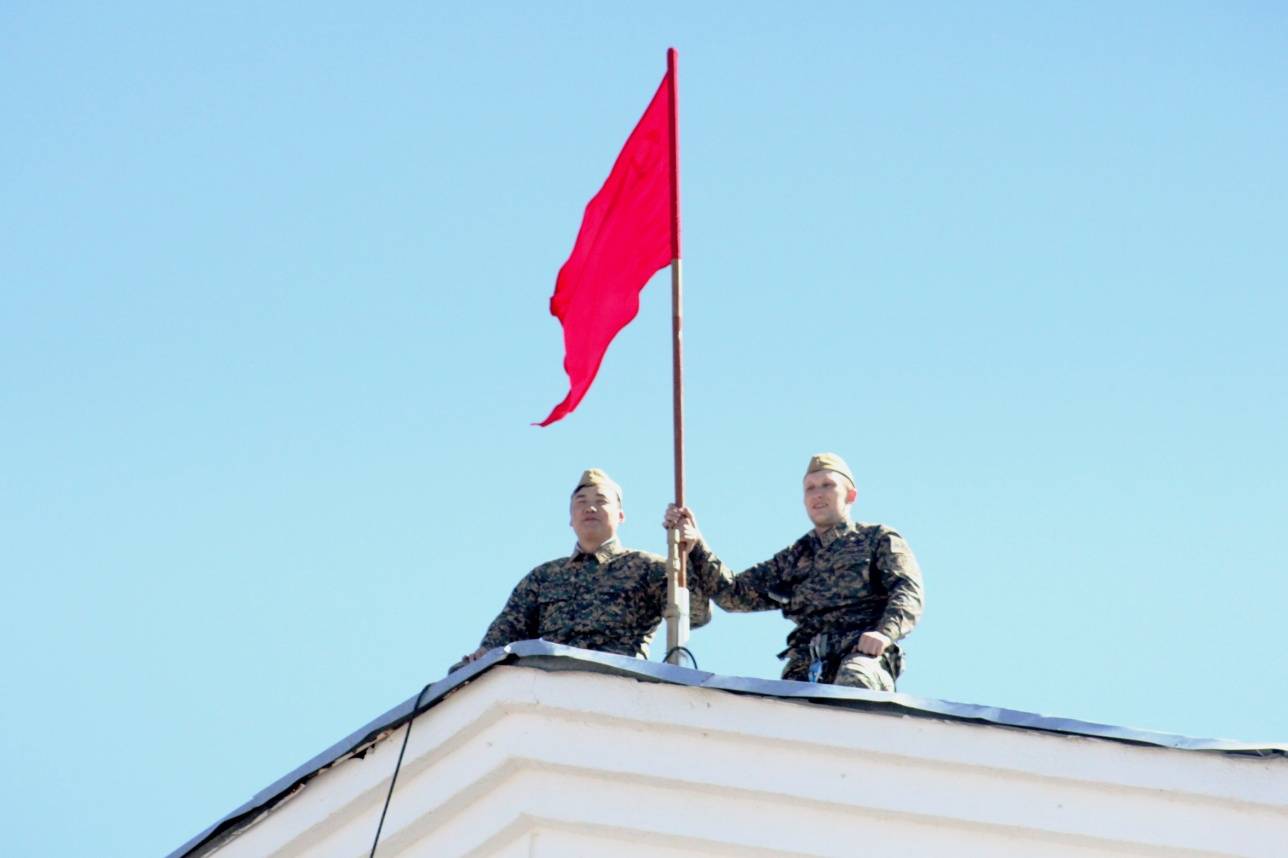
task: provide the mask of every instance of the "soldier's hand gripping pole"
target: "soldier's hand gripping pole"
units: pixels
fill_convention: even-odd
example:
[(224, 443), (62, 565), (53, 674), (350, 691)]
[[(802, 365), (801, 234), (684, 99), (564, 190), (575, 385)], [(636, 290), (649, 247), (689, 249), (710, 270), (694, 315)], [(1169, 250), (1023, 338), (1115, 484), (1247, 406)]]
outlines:
[(680, 666), (682, 653), (680, 648), (686, 645), (689, 637), (690, 627), (689, 594), (686, 584), (685, 554), (679, 541), (678, 528), (668, 529), (667, 578), (667, 593), (666, 604), (663, 615), (666, 621), (667, 647), (667, 662)]

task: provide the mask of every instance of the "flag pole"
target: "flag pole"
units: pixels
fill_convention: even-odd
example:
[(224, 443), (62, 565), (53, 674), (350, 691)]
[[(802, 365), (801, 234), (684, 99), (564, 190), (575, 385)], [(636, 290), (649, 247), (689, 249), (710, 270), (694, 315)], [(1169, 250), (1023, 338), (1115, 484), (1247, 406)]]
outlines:
[[(682, 281), (680, 221), (677, 73), (677, 51), (672, 47), (667, 52), (669, 103), (669, 122), (672, 258), (671, 267), (672, 307), (673, 407), (675, 505), (684, 506), (684, 444), (682, 316)], [(679, 541), (677, 530), (668, 530), (667, 603), (664, 611), (667, 627), (667, 662), (681, 664), (680, 648), (687, 644), (690, 629), (689, 596), (687, 587), (686, 552)]]

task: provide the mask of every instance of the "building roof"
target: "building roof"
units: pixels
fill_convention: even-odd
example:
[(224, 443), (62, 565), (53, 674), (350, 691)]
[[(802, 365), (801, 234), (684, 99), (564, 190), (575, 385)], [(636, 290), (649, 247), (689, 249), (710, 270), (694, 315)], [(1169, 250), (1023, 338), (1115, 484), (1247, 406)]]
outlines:
[(303, 785), (342, 760), (364, 756), (376, 743), (415, 716), (430, 709), (467, 684), (503, 664), (550, 672), (572, 671), (628, 677), (645, 682), (701, 688), (841, 709), (852, 709), (930, 719), (1091, 738), (1192, 753), (1277, 758), (1288, 757), (1288, 746), (1252, 744), (1216, 739), (1202, 739), (1053, 717), (1007, 709), (951, 702), (902, 694), (788, 681), (732, 677), (540, 641), (523, 641), (492, 650), (479, 660), (425, 687), (420, 693), (399, 704), (281, 778), (171, 853), (170, 858), (204, 855), (297, 792)]

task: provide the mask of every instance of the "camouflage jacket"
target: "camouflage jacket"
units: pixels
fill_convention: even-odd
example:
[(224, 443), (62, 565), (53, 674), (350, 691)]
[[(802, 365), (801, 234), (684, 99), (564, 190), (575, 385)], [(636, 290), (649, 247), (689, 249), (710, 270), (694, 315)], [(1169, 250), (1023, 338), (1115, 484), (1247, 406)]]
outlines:
[[(615, 538), (589, 554), (576, 547), (569, 557), (557, 559), (536, 567), (517, 584), (504, 607), (485, 634), (481, 646), (491, 648), (519, 640), (538, 638), (582, 648), (647, 658), (649, 642), (662, 619), (666, 600), (666, 561), (658, 555), (624, 548)], [(710, 619), (709, 598), (690, 578), (690, 627), (705, 625)]]
[(714, 602), (725, 610), (739, 612), (781, 609), (784, 616), (797, 624), (786, 640), (790, 650), (807, 647), (811, 638), (821, 632), (841, 635), (872, 630), (885, 634), (892, 641), (898, 641), (912, 631), (923, 609), (923, 586), (920, 568), (908, 545), (896, 531), (882, 525), (845, 522), (818, 536), (813, 530), (766, 561), (735, 575), (717, 556), (701, 544), (690, 551), (691, 583), (696, 577)]

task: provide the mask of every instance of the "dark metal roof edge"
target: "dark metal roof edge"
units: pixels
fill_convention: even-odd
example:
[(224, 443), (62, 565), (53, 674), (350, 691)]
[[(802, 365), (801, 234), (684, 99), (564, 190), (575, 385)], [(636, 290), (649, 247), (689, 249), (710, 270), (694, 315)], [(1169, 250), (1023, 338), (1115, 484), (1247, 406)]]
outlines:
[(706, 688), (744, 694), (834, 706), (1065, 734), (1180, 750), (1266, 757), (1288, 757), (1288, 745), (1261, 745), (1222, 739), (1202, 739), (1125, 727), (1093, 723), (1014, 710), (854, 688), (789, 681), (722, 676), (707, 672), (536, 640), (518, 642), (492, 650), (477, 661), (433, 683), (317, 755), (262, 790), (246, 802), (169, 854), (166, 858), (196, 858), (276, 804), (327, 767), (374, 741), (382, 733), (394, 729), (445, 699), (452, 692), (498, 664), (505, 663), (553, 671), (571, 670), (627, 676), (645, 681)]
[[(456, 689), (497, 664), (515, 660), (508, 647), (491, 650), (478, 660), (430, 685), (417, 694), (400, 703), (307, 761), (257, 793), (240, 806), (169, 854), (166, 858), (193, 858), (206, 853), (206, 847), (212, 846), (291, 794), (297, 786), (310, 780), (324, 769), (372, 742), (382, 733), (394, 729), (440, 702)], [(413, 713), (418, 699), (421, 705)]]

